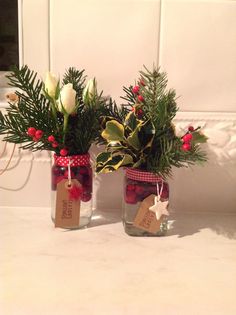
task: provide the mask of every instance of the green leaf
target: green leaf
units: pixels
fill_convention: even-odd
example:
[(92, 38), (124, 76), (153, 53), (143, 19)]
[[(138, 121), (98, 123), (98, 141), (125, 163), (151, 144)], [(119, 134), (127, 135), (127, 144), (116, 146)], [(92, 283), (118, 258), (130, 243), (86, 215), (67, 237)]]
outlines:
[(140, 143), (138, 134), (139, 132), (139, 127), (138, 125), (132, 133), (131, 133), (127, 139), (127, 143), (132, 147), (137, 150), (141, 149), (140, 148)]
[(118, 122), (114, 120), (110, 121), (109, 120), (106, 124), (106, 128), (105, 129), (102, 133), (102, 137), (108, 141), (122, 141), (124, 138), (124, 129), (123, 125)]
[(127, 154), (115, 154), (104, 163), (98, 163), (98, 159), (97, 158), (96, 172), (99, 173), (106, 173), (110, 172), (115, 171), (121, 167), (122, 166), (128, 165), (132, 165), (133, 161), (133, 159), (131, 155)]
[(110, 152), (103, 152), (99, 154), (98, 155), (96, 159), (96, 163), (99, 165), (104, 165), (107, 161), (111, 160), (112, 156), (112, 153)]
[(203, 134), (200, 132), (196, 131), (192, 133), (193, 138), (192, 139), (193, 142), (196, 143), (204, 143), (206, 142), (208, 138)]
[(140, 120), (138, 120), (136, 114), (135, 116), (134, 112), (130, 112), (125, 118), (124, 125), (129, 128), (129, 129), (133, 131), (134, 129), (135, 131), (135, 129), (140, 122)]

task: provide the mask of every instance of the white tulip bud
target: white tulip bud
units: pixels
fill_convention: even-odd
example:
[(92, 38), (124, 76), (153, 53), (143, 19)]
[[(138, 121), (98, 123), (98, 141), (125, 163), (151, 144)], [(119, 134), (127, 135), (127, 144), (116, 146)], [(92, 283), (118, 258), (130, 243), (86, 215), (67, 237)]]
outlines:
[(91, 101), (92, 101), (97, 94), (97, 83), (95, 78), (93, 79), (89, 79), (89, 80), (83, 91), (83, 101), (86, 103), (90, 102)]
[(75, 111), (76, 107), (76, 92), (73, 88), (73, 84), (69, 83), (65, 85), (61, 88), (59, 102), (58, 106), (58, 110), (64, 113), (64, 110), (67, 114), (71, 114)]
[(48, 95), (53, 98), (55, 98), (56, 91), (59, 80), (54, 75), (49, 72), (47, 72), (45, 82), (45, 90)]

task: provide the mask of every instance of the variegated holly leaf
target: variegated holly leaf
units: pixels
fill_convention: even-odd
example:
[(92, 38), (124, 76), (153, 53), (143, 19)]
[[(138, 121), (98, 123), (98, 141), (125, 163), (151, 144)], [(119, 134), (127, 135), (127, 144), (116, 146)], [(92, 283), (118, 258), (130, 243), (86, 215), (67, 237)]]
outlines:
[(97, 163), (96, 168), (96, 172), (99, 173), (106, 173), (114, 171), (118, 169), (122, 166), (128, 166), (133, 164), (133, 159), (131, 155), (125, 154), (115, 154), (117, 155), (112, 155), (112, 158), (107, 160), (107, 162), (106, 162), (101, 165), (102, 164)]
[(124, 129), (123, 125), (118, 122), (114, 120), (113, 120), (106, 122), (106, 127), (102, 133), (102, 137), (109, 142), (110, 141), (122, 141), (124, 138)]
[(118, 151), (116, 150), (120, 151), (126, 149), (126, 147), (125, 146), (120, 143), (122, 142), (116, 141), (110, 141), (107, 145), (108, 152), (109, 151)]
[(128, 136), (126, 140), (129, 146), (133, 147), (135, 150), (139, 150), (140, 148), (140, 143), (138, 135), (139, 133), (139, 127), (137, 126), (133, 132)]
[(103, 152), (99, 154), (98, 153), (96, 160), (96, 164), (100, 166), (104, 165), (106, 163), (110, 160), (112, 159), (112, 153), (110, 152)]
[(135, 129), (141, 121), (141, 120), (138, 119), (134, 112), (130, 112), (126, 117), (124, 122), (125, 128), (129, 129), (130, 131), (134, 131)]

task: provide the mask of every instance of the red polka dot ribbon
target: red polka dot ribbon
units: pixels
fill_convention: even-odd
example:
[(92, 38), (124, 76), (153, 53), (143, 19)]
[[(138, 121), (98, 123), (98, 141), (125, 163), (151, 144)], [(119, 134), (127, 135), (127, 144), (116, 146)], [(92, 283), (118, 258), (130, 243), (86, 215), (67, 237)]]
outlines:
[(89, 154), (77, 155), (68, 156), (62, 157), (63, 156), (58, 156), (54, 154), (54, 161), (57, 166), (63, 166), (67, 167), (69, 165), (69, 161), (71, 162), (70, 165), (71, 167), (76, 166), (85, 166), (90, 164), (90, 156)]
[(152, 182), (156, 183), (162, 181), (163, 181), (162, 177), (158, 176), (153, 173), (145, 171), (142, 171), (138, 169), (131, 168), (127, 168), (126, 170), (126, 174), (127, 178), (138, 181), (145, 182)]

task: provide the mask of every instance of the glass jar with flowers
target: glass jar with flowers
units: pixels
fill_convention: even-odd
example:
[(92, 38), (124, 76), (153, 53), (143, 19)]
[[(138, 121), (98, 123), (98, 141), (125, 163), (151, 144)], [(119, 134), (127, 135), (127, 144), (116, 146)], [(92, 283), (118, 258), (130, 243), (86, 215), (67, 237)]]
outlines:
[(52, 181), (52, 218), (56, 227), (71, 228), (79, 228), (89, 225), (92, 213), (92, 171), (89, 152), (90, 146), (99, 136), (99, 119), (106, 109), (106, 104), (102, 94), (98, 94), (96, 80), (91, 78), (86, 85), (86, 78), (84, 74), (84, 70), (80, 71), (69, 67), (61, 81), (52, 74), (48, 72), (44, 82), (37, 78), (37, 73), (24, 66), (20, 69), (14, 68), (8, 76), (9, 84), (16, 88), (16, 100), (10, 103), (6, 114), (0, 113), (0, 134), (5, 135), (3, 140), (19, 144), (22, 149), (37, 150), (47, 150), (53, 152)]
[(125, 96), (121, 98), (127, 102), (122, 107), (125, 114), (123, 119), (118, 119), (114, 117), (105, 117), (102, 124), (103, 129), (102, 136), (106, 144), (106, 150), (97, 156), (96, 169), (98, 173), (105, 173), (115, 171), (121, 167), (125, 167), (125, 175), (123, 205), (123, 222), (126, 233), (135, 236), (145, 235), (150, 236), (160, 236), (166, 234), (168, 227), (168, 210), (169, 188), (167, 180), (172, 171), (172, 167), (183, 167), (190, 164), (206, 162), (206, 155), (199, 146), (208, 139), (202, 133), (199, 127), (195, 128), (191, 126), (180, 136), (176, 135), (174, 125), (172, 121), (177, 111), (175, 90), (167, 90), (167, 75), (157, 69), (149, 70), (145, 67), (144, 71), (140, 71), (140, 77), (137, 84), (128, 88), (124, 87)]

